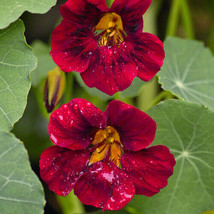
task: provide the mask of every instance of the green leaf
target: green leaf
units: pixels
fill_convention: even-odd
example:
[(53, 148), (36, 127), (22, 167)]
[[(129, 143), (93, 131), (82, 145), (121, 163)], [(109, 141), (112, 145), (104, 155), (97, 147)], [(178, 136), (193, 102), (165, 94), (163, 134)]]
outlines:
[(10, 214), (14, 213), (21, 214), (36, 214), (43, 213), (43, 208), (45, 203), (44, 196), (41, 184), (36, 176), (31, 169), (26, 151), (23, 144), (11, 134), (5, 132), (0, 130), (0, 137), (1, 141), (0, 146), (0, 212), (6, 214)]
[(36, 0), (38, 1), (32, 0), (1, 0), (0, 3), (0, 29), (2, 29), (6, 27), (11, 23), (18, 19), (24, 11), (28, 11), (32, 13), (46, 13), (50, 8), (56, 4), (56, 0)]
[(126, 89), (124, 91), (118, 92), (120, 95), (121, 99), (129, 98), (134, 97), (138, 95), (139, 95), (139, 93), (142, 87), (146, 82), (145, 82), (138, 78), (135, 78), (130, 86)]
[(133, 206), (146, 214), (200, 214), (204, 211), (214, 209), (214, 134), (213, 130), (214, 124), (214, 113), (199, 105), (188, 103), (178, 100), (174, 100), (172, 101), (166, 101), (148, 111), (148, 113), (157, 123), (157, 130), (155, 140), (152, 146), (160, 144), (168, 147), (174, 155), (176, 160), (176, 164), (174, 169), (174, 173), (170, 179), (168, 186), (163, 189), (159, 193), (152, 197), (136, 196), (130, 204)]
[(24, 34), (24, 25), (20, 20), (15, 23), (11, 24), (9, 28), (0, 31), (0, 122), (0, 129), (7, 130), (7, 131), (11, 130), (13, 125), (22, 115), (26, 105), (27, 101), (27, 97), (31, 84), (30, 78), (29, 77), (30, 71), (36, 68), (36, 64), (37, 60), (33, 54), (31, 49), (27, 45), (25, 41)]
[(40, 41), (36, 41), (32, 43), (32, 48), (33, 52), (38, 59), (38, 63), (37, 67), (31, 74), (32, 85), (34, 86), (38, 86), (42, 79), (46, 77), (47, 77), (47, 73), (51, 70), (52, 70), (57, 66), (52, 59), (53, 58), (49, 55), (51, 47), (46, 44)]
[(198, 104), (203, 104), (213, 110), (214, 108), (214, 58), (209, 50), (205, 48), (203, 44), (197, 41), (179, 39), (177, 38), (168, 38), (165, 43), (165, 49), (166, 55), (163, 66), (161, 70), (158, 74), (160, 78), (160, 82), (165, 90), (169, 90), (174, 94), (186, 101)]

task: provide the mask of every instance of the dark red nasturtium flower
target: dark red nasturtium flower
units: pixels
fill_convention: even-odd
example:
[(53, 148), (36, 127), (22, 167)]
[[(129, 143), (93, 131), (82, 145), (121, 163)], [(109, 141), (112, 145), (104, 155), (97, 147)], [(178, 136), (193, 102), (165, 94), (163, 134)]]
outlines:
[(173, 168), (175, 164), (175, 159), (167, 147), (160, 145), (154, 146), (147, 148), (152, 142), (154, 138), (156, 129), (156, 124), (152, 118), (134, 107), (119, 101), (113, 101), (108, 105), (107, 109), (104, 113), (87, 101), (83, 99), (75, 99), (56, 110), (51, 115), (49, 125), (49, 133), (51, 141), (56, 145), (48, 148), (42, 152), (40, 162), (40, 173), (42, 178), (48, 185), (51, 190), (59, 195), (66, 196), (73, 188), (75, 193), (82, 203), (105, 209), (114, 210), (122, 209), (132, 198), (136, 194), (151, 196), (159, 192), (159, 190), (167, 185), (167, 180), (173, 173)]
[(142, 16), (151, 4), (152, 0), (115, 0), (110, 9), (106, 5), (106, 0), (68, 0), (65, 4), (60, 7), (60, 11), (63, 18), (62, 22), (53, 32), (51, 43), (52, 48), (51, 53), (53, 59), (60, 69), (66, 72), (76, 71), (81, 73), (81, 76), (86, 85), (90, 87), (95, 87), (107, 94), (112, 95), (129, 87), (133, 79), (137, 77), (145, 81), (149, 81), (160, 69), (163, 63), (164, 55), (163, 44), (157, 37), (151, 34), (142, 32), (143, 26), (143, 20)]

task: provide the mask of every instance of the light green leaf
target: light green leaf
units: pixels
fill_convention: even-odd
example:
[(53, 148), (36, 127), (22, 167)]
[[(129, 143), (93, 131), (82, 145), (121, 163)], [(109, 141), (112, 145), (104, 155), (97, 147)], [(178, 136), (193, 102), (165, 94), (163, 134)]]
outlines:
[(31, 84), (29, 76), (30, 71), (36, 68), (36, 64), (37, 60), (33, 54), (31, 49), (27, 45), (25, 41), (24, 34), (24, 24), (20, 21), (16, 21), (18, 22), (12, 24), (6, 29), (0, 31), (0, 122), (0, 129), (7, 130), (11, 130), (13, 125), (22, 115), (26, 105), (27, 101), (27, 97)]
[(121, 99), (129, 98), (134, 97), (138, 95), (142, 87), (146, 82), (145, 82), (138, 78), (135, 78), (130, 86), (126, 89), (124, 91), (118, 92), (120, 95)]
[(158, 74), (160, 78), (160, 82), (165, 90), (168, 90), (186, 101), (198, 104), (203, 104), (207, 106), (213, 110), (214, 108), (214, 58), (209, 50), (205, 48), (203, 44), (197, 41), (179, 39), (177, 38), (168, 38), (165, 43), (165, 49), (166, 55), (163, 66), (161, 70)]
[(38, 179), (34, 173), (31, 169), (26, 151), (23, 144), (11, 134), (5, 132), (0, 130), (0, 137), (1, 141), (0, 146), (0, 213), (5, 214), (10, 214), (14, 213), (21, 214), (38, 214), (43, 213), (43, 208), (45, 203), (43, 190), (41, 184)]
[(169, 147), (175, 157), (176, 163), (173, 176), (169, 180), (168, 186), (163, 189), (159, 193), (152, 197), (147, 197), (139, 196), (135, 197), (131, 203), (134, 207), (138, 209), (140, 214), (141, 209), (146, 214), (200, 214), (204, 211), (214, 209), (214, 134), (213, 130), (214, 124), (214, 113), (199, 105), (184, 102), (178, 100), (166, 101), (157, 106), (153, 107), (148, 113), (157, 123), (157, 131), (154, 143), (151, 146), (160, 144)]
[(36, 0), (38, 1), (32, 0), (1, 0), (0, 3), (0, 29), (2, 29), (6, 27), (11, 23), (18, 19), (24, 11), (28, 11), (32, 13), (46, 13), (50, 8), (56, 4), (56, 0)]
[(38, 59), (38, 65), (36, 69), (31, 73), (32, 85), (34, 86), (38, 86), (42, 79), (46, 77), (47, 77), (47, 73), (51, 70), (52, 70), (57, 66), (52, 59), (52, 58), (49, 53), (50, 53), (50, 46), (40, 41), (36, 41), (32, 43), (32, 48), (33, 52)]

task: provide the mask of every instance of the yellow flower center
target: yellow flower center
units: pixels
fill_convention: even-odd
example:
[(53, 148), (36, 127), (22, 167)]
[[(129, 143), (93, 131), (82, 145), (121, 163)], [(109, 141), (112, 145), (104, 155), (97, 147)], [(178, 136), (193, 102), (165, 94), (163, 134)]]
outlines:
[(107, 157), (109, 157), (109, 160), (116, 164), (118, 167), (120, 163), (120, 159), (122, 152), (121, 143), (120, 138), (118, 133), (113, 127), (109, 126), (105, 129), (107, 130), (101, 130), (101, 129), (96, 132), (94, 139), (92, 143), (93, 145), (98, 146), (94, 152), (92, 154), (89, 163), (89, 165), (100, 161)]
[(100, 46), (112, 46), (117, 45), (119, 46), (124, 40), (125, 32), (123, 28), (123, 25), (121, 17), (118, 14), (114, 13), (106, 13), (100, 20), (98, 24), (95, 26), (94, 30), (95, 32), (99, 32), (101, 31), (103, 32), (99, 34), (101, 35), (98, 42)]

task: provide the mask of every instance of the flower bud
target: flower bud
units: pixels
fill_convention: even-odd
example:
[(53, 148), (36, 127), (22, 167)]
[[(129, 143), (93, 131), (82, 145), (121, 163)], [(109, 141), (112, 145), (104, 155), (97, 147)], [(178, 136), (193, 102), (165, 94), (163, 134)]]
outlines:
[(57, 67), (53, 70), (48, 72), (44, 88), (44, 102), (48, 113), (50, 113), (55, 107), (59, 102), (64, 92), (65, 86), (65, 74)]

